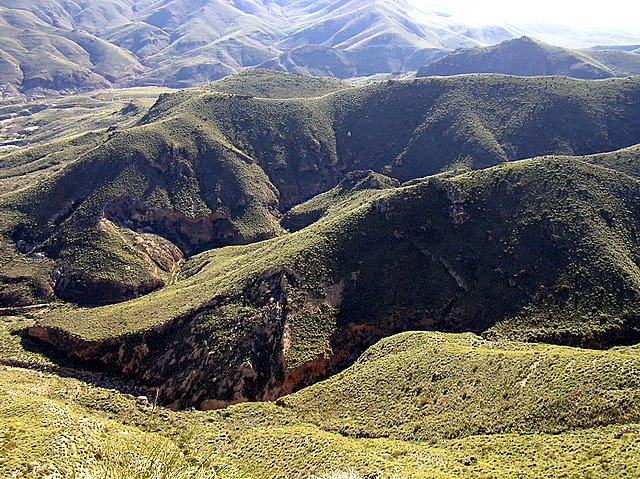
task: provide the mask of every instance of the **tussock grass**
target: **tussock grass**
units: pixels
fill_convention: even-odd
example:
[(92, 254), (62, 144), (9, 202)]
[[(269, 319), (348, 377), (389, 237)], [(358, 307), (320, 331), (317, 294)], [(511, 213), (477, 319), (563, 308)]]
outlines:
[[(634, 378), (632, 370), (638, 356), (637, 348), (620, 348), (615, 351), (596, 352), (546, 346), (481, 341), (471, 335), (458, 336), (429, 333), (410, 333), (386, 340), (369, 351), (360, 362), (338, 377), (275, 403), (240, 404), (222, 411), (173, 411), (139, 405), (132, 396), (52, 373), (0, 366), (0, 477), (32, 478), (57, 472), (63, 477), (154, 478), (160, 477), (272, 479), (377, 475), (384, 478), (582, 477), (635, 478), (640, 472), (640, 424), (607, 416), (604, 423), (594, 418), (575, 428), (575, 421), (563, 422), (546, 432), (518, 431), (495, 433), (513, 413), (506, 398), (493, 399), (481, 381), (465, 401), (471, 405), (444, 414), (411, 406), (417, 399), (442, 397), (440, 389), (415, 395), (415, 388), (424, 386), (420, 377), (434, 369), (448, 373), (438, 384), (450, 386), (449, 398), (471, 388), (469, 380), (480, 378), (484, 369), (495, 372), (497, 390), (511, 380), (520, 394), (523, 389), (516, 384), (529, 376), (530, 396), (563, 398), (575, 385), (591, 381), (580, 368), (585, 365), (595, 366), (587, 373), (598, 378), (605, 392), (582, 388), (570, 414), (578, 418), (590, 418), (584, 404), (610, 400), (610, 383)], [(402, 420), (455, 430), (455, 423), (474, 421), (474, 416), (495, 407), (497, 412), (483, 417), (484, 434), (468, 429), (459, 437), (449, 439), (433, 434), (424, 441), (392, 439), (386, 435), (407, 435)], [(370, 424), (358, 434), (335, 432), (335, 420), (343, 412), (349, 414), (351, 423)], [(5, 351), (20, 356), (20, 344), (5, 342)], [(637, 386), (619, 383), (619, 399)], [(540, 360), (541, 366), (532, 376), (530, 365)], [(383, 421), (401, 420), (383, 431)], [(355, 389), (345, 388), (352, 379), (360, 381)], [(536, 405), (526, 395), (520, 397), (529, 407)], [(557, 380), (543, 381), (551, 373), (559, 375)], [(501, 369), (490, 367), (499, 357)], [(377, 411), (389, 408), (383, 420)], [(563, 361), (575, 361), (568, 370)], [(563, 421), (559, 408), (555, 419)], [(638, 401), (630, 400), (627, 405), (633, 407)]]
[(452, 335), (437, 333), (405, 333), (384, 340), (368, 350), (351, 368), (327, 380), (281, 400), (306, 419), (326, 429), (357, 437), (388, 437), (410, 440), (434, 441), (440, 438), (466, 437), (472, 435), (516, 433), (556, 433), (603, 424), (640, 422), (640, 383), (636, 374), (640, 369), (640, 357), (633, 348), (621, 348), (615, 351), (595, 351), (544, 345), (486, 341), (472, 334)]

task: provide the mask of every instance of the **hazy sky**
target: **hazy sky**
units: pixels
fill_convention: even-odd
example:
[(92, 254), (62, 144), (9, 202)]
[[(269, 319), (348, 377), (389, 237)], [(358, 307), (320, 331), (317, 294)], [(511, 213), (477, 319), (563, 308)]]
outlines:
[(564, 24), (576, 27), (597, 27), (622, 29), (635, 33), (640, 32), (640, 1), (635, 0), (606, 0), (596, 2), (592, 0), (575, 1), (551, 0), (520, 1), (516, 0), (450, 0), (446, 1), (410, 0), (425, 9), (432, 10), (437, 4), (440, 10), (446, 9), (460, 17), (470, 18), (482, 23), (504, 23), (523, 24), (530, 23)]

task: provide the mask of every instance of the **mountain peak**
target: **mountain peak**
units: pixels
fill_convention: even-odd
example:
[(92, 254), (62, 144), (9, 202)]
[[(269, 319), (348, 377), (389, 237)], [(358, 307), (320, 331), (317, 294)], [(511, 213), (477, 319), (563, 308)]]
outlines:
[(632, 53), (620, 51), (597, 51), (575, 50), (549, 45), (529, 36), (522, 36), (492, 46), (458, 50), (419, 69), (417, 76), (444, 76), (474, 73), (495, 73), (522, 76), (543, 76), (560, 75), (583, 79), (602, 79), (617, 76), (627, 76), (640, 73), (640, 58)]

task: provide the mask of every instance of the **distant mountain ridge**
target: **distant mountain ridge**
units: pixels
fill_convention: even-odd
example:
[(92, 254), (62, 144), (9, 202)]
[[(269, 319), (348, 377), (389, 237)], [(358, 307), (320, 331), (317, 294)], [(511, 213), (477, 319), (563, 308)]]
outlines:
[(520, 38), (505, 41), (497, 45), (459, 50), (420, 68), (417, 77), (436, 76), (444, 76), (474, 73), (494, 73), (524, 76), (562, 75), (582, 79), (600, 79), (640, 74), (640, 55), (620, 50), (575, 50), (549, 45), (524, 35)]
[[(73, 2), (62, 0), (0, 0), (0, 81), (4, 95), (83, 91), (118, 86), (158, 85), (174, 87), (187, 87), (213, 81), (244, 68), (259, 66), (290, 72), (332, 76), (341, 78), (412, 71), (456, 49), (492, 44), (527, 33), (513, 26), (473, 26), (434, 11), (422, 12), (406, 0), (196, 0), (77, 0)], [(634, 39), (612, 33), (610, 40), (623, 43)], [(555, 39), (561, 34), (556, 29), (549, 33)]]

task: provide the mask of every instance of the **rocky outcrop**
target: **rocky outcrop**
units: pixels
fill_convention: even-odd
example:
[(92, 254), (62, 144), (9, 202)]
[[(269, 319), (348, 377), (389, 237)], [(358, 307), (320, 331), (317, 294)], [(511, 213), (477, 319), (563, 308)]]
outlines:
[[(108, 219), (102, 219), (98, 225), (99, 231), (108, 237), (117, 239), (137, 261), (138, 265), (125, 264), (123, 273), (119, 275), (108, 274), (99, 267), (100, 256), (97, 252), (93, 255), (89, 250), (86, 254), (92, 268), (78, 268), (74, 263), (69, 264), (63, 259), (58, 261), (50, 276), (56, 296), (61, 299), (83, 305), (96, 306), (129, 300), (149, 293), (169, 284), (173, 281), (184, 258), (183, 252), (172, 243), (161, 236), (147, 233), (136, 232), (127, 228), (118, 226)], [(134, 266), (137, 266), (138, 274), (134, 274)]]
[[(297, 322), (296, 316), (319, 312), (326, 307), (335, 308), (341, 301), (342, 286), (329, 287), (321, 299), (300, 289), (299, 279), (289, 268), (275, 268), (261, 274), (247, 289), (243, 298), (223, 296), (215, 297), (205, 306), (170, 322), (145, 331), (97, 341), (83, 339), (57, 328), (50, 328), (37, 325), (27, 330), (29, 336), (67, 354), (70, 359), (133, 381), (143, 389), (157, 389), (160, 403), (173, 408), (197, 407), (204, 409), (217, 409), (241, 402), (261, 400), (274, 400), (325, 378), (352, 363), (366, 348), (382, 338), (406, 328), (407, 324), (349, 324), (328, 337), (326, 347), (318, 356), (300, 360), (291, 356), (292, 343), (291, 324)], [(411, 326), (420, 329), (429, 328), (431, 320), (412, 321)]]
[(194, 406), (210, 409), (244, 401), (273, 398), (275, 390), (295, 389), (295, 385), (284, 385), (286, 367), (283, 350), (283, 339), (289, 283), (297, 281), (291, 272), (281, 269), (265, 273), (256, 279), (243, 302), (235, 298), (221, 296), (213, 298), (208, 305), (151, 330), (113, 338), (106, 341), (84, 340), (58, 329), (35, 326), (28, 330), (29, 336), (68, 353), (69, 357), (133, 379), (143, 387), (159, 389), (159, 401), (176, 408)]
[(243, 239), (238, 229), (224, 213), (218, 212), (213, 212), (203, 216), (189, 217), (177, 210), (152, 206), (143, 201), (128, 197), (119, 197), (111, 202), (105, 209), (105, 217), (121, 226), (137, 231), (156, 234), (169, 240), (177, 246), (188, 256), (209, 249), (229, 245), (242, 243)]

